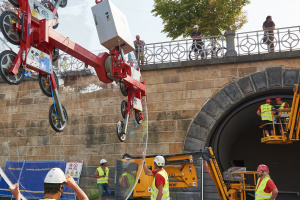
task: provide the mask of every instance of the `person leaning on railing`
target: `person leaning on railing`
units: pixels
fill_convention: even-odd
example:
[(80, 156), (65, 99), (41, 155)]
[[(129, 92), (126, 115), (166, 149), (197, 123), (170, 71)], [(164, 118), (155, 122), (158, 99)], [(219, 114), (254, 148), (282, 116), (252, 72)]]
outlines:
[(272, 100), (269, 98), (265, 101), (266, 103), (262, 105), (261, 105), (257, 111), (257, 115), (260, 115), (262, 120), (263, 127), (265, 134), (266, 138), (267, 137), (269, 136), (269, 132), (270, 133), (272, 137), (274, 134), (273, 125), (270, 123), (273, 123), (273, 119), (272, 114), (275, 114), (274, 108), (271, 104)]
[(274, 52), (274, 31), (273, 31), (275, 28), (275, 24), (272, 20), (272, 16), (268, 16), (267, 15), (266, 20), (263, 24), (264, 35), (263, 42), (267, 44), (268, 46), (268, 51), (270, 52)]
[(204, 55), (204, 54), (202, 50), (202, 46), (205, 44), (202, 42), (202, 39), (203, 35), (201, 31), (199, 31), (199, 27), (200, 26), (196, 25), (192, 28), (194, 28), (194, 32), (191, 34), (191, 38), (193, 39), (192, 49), (197, 53), (201, 53), (201, 56), (203, 59)]
[(136, 40), (134, 41), (135, 49), (135, 55), (138, 62), (138, 64), (144, 65), (144, 50), (145, 42), (142, 40), (140, 40), (140, 36), (138, 35), (136, 35)]

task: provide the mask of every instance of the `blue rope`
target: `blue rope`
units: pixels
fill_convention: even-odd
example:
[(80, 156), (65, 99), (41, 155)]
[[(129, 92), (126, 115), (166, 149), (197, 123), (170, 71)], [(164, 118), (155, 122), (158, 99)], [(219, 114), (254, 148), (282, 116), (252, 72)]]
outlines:
[[(138, 127), (138, 123), (136, 121), (134, 116), (133, 118), (136, 124), (135, 128), (134, 128), (129, 132), (125, 134), (127, 135), (131, 133)], [(132, 117), (133, 115), (131, 111)]]
[(51, 91), (53, 102), (55, 111), (57, 118), (58, 119), (59, 119), (56, 109), (56, 107), (53, 93), (51, 82), (50, 77), (49, 80)]

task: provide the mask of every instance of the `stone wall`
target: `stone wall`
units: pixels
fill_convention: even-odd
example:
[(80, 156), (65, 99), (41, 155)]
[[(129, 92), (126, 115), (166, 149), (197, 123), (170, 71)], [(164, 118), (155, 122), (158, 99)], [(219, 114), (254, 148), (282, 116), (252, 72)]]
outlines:
[[(106, 158), (112, 171), (114, 171), (114, 162), (124, 153), (124, 149), (131, 151), (126, 145), (120, 143), (114, 131), (117, 121), (122, 119), (120, 112), (120, 103), (124, 98), (121, 93), (118, 85), (101, 83), (96, 76), (76, 76), (62, 78), (64, 83), (59, 90), (61, 101), (68, 111), (69, 121), (67, 129), (61, 133), (54, 132), (48, 123), (48, 114), (49, 108), (52, 104), (52, 99), (42, 94), (37, 81), (23, 81), (18, 87), (1, 83), (0, 92), (0, 114), (1, 118), (0, 129), (1, 136), (0, 155), (0, 165), (4, 166), (6, 160), (83, 160), (84, 164), (81, 185), (93, 185), (96, 181), (90, 177), (94, 175), (95, 169), (101, 158)], [(147, 103), (149, 119), (149, 137), (147, 154), (173, 154), (182, 153), (184, 145), (186, 150), (193, 149), (195, 145), (204, 148), (205, 142), (190, 142), (185, 140), (190, 125), (205, 103), (215, 94), (230, 83), (252, 74), (272, 67), (297, 68), (300, 59), (296, 57), (272, 60), (245, 62), (213, 63), (205, 65), (199, 61), (184, 62), (174, 67), (164, 67), (153, 69), (143, 69), (142, 76), (147, 85)], [(182, 199), (185, 195), (199, 196), (200, 183), (197, 188), (185, 189), (176, 189), (172, 194), (173, 199)], [(103, 88), (100, 90), (84, 94), (80, 92), (91, 83)], [(213, 187), (209, 183), (206, 189), (210, 191)], [(206, 139), (207, 135), (196, 136)], [(206, 197), (215, 194), (207, 192)], [(199, 173), (200, 167), (197, 167)]]

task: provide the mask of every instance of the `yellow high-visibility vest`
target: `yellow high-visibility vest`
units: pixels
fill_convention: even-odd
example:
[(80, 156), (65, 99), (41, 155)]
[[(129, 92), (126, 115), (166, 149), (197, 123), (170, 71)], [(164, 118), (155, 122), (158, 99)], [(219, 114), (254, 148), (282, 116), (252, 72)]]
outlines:
[[(170, 200), (169, 191), (169, 183), (168, 176), (167, 172), (163, 169), (156, 174), (158, 174), (162, 175), (165, 179), (165, 183), (163, 189), (163, 191), (162, 200)], [(154, 178), (151, 190), (151, 200), (155, 200), (157, 199), (158, 191), (157, 187), (155, 185), (155, 176)]]
[[(98, 178), (97, 180), (97, 184), (101, 184), (108, 183), (109, 173), (109, 168), (107, 167), (105, 167), (105, 177)], [(104, 174), (104, 172), (101, 167), (99, 167), (97, 168), (99, 175), (99, 176), (103, 176)]]
[(261, 119), (264, 120), (272, 121), (272, 110), (273, 106), (269, 104), (265, 104), (261, 105)]
[(286, 103), (285, 101), (284, 104), (283, 102), (279, 108), (279, 112), (280, 110), (281, 114), (288, 114), (288, 112), (281, 112), (281, 110), (284, 110), (284, 107)]
[(255, 200), (267, 200), (271, 198), (272, 194), (272, 192), (270, 193), (265, 193), (264, 190), (267, 184), (268, 180), (272, 180), (268, 177), (264, 177), (266, 178), (263, 178), (258, 188), (258, 183), (260, 182), (260, 178), (258, 179), (256, 189), (255, 196)]

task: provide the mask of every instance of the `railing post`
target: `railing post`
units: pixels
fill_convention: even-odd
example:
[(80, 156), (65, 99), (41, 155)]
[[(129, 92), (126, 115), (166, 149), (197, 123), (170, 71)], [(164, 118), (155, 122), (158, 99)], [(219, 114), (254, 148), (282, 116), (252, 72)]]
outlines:
[(225, 53), (225, 57), (232, 56), (237, 56), (237, 52), (235, 50), (235, 41), (234, 43), (235, 35), (235, 31), (233, 30), (229, 30), (231, 31), (227, 31), (224, 33), (225, 39), (226, 37), (227, 52)]

